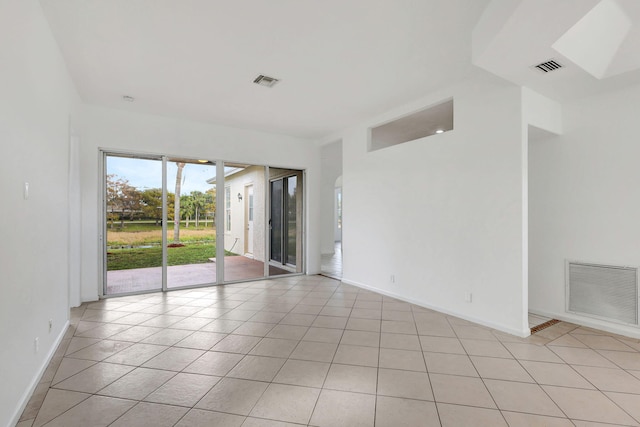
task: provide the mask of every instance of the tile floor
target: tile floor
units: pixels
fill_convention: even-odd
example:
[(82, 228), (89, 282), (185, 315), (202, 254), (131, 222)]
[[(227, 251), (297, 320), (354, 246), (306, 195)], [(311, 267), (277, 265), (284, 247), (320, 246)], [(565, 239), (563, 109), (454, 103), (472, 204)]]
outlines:
[(44, 426), (288, 426), (569, 426), (640, 425), (640, 342), (567, 323), (556, 324), (525, 340), (320, 276), (301, 276), (226, 286), (115, 298), (87, 304), (72, 310), (70, 327), (19, 423), (20, 427)]

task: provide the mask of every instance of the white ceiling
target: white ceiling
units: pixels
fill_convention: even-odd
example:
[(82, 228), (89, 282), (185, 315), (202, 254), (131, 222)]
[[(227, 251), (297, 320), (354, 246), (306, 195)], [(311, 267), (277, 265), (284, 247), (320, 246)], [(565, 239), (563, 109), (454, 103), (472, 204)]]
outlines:
[[(552, 43), (593, 6), (597, 0), (381, 0), (40, 0), (82, 99), (91, 104), (313, 138), (321, 137), (377, 114), (422, 97), (439, 88), (457, 82), (477, 69), (472, 63), (472, 37), (475, 64), (516, 83), (526, 85), (558, 100), (569, 99), (612, 84), (640, 82), (637, 71), (599, 81), (579, 68), (559, 70), (554, 78), (533, 74), (529, 66), (545, 59)], [(270, 89), (251, 83), (259, 73), (282, 80)], [(122, 100), (123, 94), (135, 97), (133, 104)], [(543, 13), (545, 7), (553, 10), (552, 20)], [(558, 37), (540, 36), (550, 32)]]

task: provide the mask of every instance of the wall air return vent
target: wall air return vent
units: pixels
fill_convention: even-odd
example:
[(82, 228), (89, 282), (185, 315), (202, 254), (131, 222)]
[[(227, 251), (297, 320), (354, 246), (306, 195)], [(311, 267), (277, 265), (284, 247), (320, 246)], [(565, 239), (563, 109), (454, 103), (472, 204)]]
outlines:
[(264, 75), (258, 75), (253, 81), (253, 83), (264, 86), (268, 87), (272, 87), (277, 83), (279, 82), (279, 79), (278, 79)]
[(571, 262), (570, 260), (567, 264), (567, 311), (578, 314), (582, 314), (607, 320), (629, 324), (638, 325), (638, 268)]
[(550, 60), (533, 66), (534, 68), (546, 73), (557, 70), (564, 67), (561, 64), (552, 59)]

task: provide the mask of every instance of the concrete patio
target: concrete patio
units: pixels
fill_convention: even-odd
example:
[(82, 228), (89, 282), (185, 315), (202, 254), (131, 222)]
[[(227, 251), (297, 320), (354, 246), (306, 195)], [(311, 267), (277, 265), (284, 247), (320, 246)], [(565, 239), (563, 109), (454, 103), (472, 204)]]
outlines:
[[(162, 288), (162, 267), (150, 267), (134, 269), (107, 271), (107, 284), (106, 295), (112, 295), (135, 292), (158, 290)], [(213, 262), (172, 266), (167, 267), (167, 288), (178, 288), (187, 286), (211, 284), (216, 282), (217, 263)], [(264, 263), (259, 261), (242, 256), (226, 256), (224, 262), (224, 282), (255, 279), (264, 277)], [(269, 276), (291, 274), (291, 272), (274, 266), (269, 266)]]

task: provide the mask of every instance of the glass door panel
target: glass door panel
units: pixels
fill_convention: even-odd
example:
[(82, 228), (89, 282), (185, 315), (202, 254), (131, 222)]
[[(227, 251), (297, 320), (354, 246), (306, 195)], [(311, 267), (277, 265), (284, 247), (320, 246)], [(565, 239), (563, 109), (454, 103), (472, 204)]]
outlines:
[(205, 160), (198, 161), (175, 158), (167, 158), (167, 289), (199, 285), (212, 284), (216, 282), (216, 229), (215, 224), (216, 202), (216, 166), (214, 162)]
[(106, 227), (105, 252), (105, 269), (104, 294), (109, 295), (158, 290), (162, 289), (162, 165), (161, 159), (105, 155), (105, 223)]
[(265, 167), (253, 165), (225, 163), (224, 172), (224, 204), (225, 208), (224, 221), (224, 238), (225, 246), (224, 269), (224, 281), (228, 282), (261, 278), (265, 276), (265, 251), (266, 247), (265, 236)]

